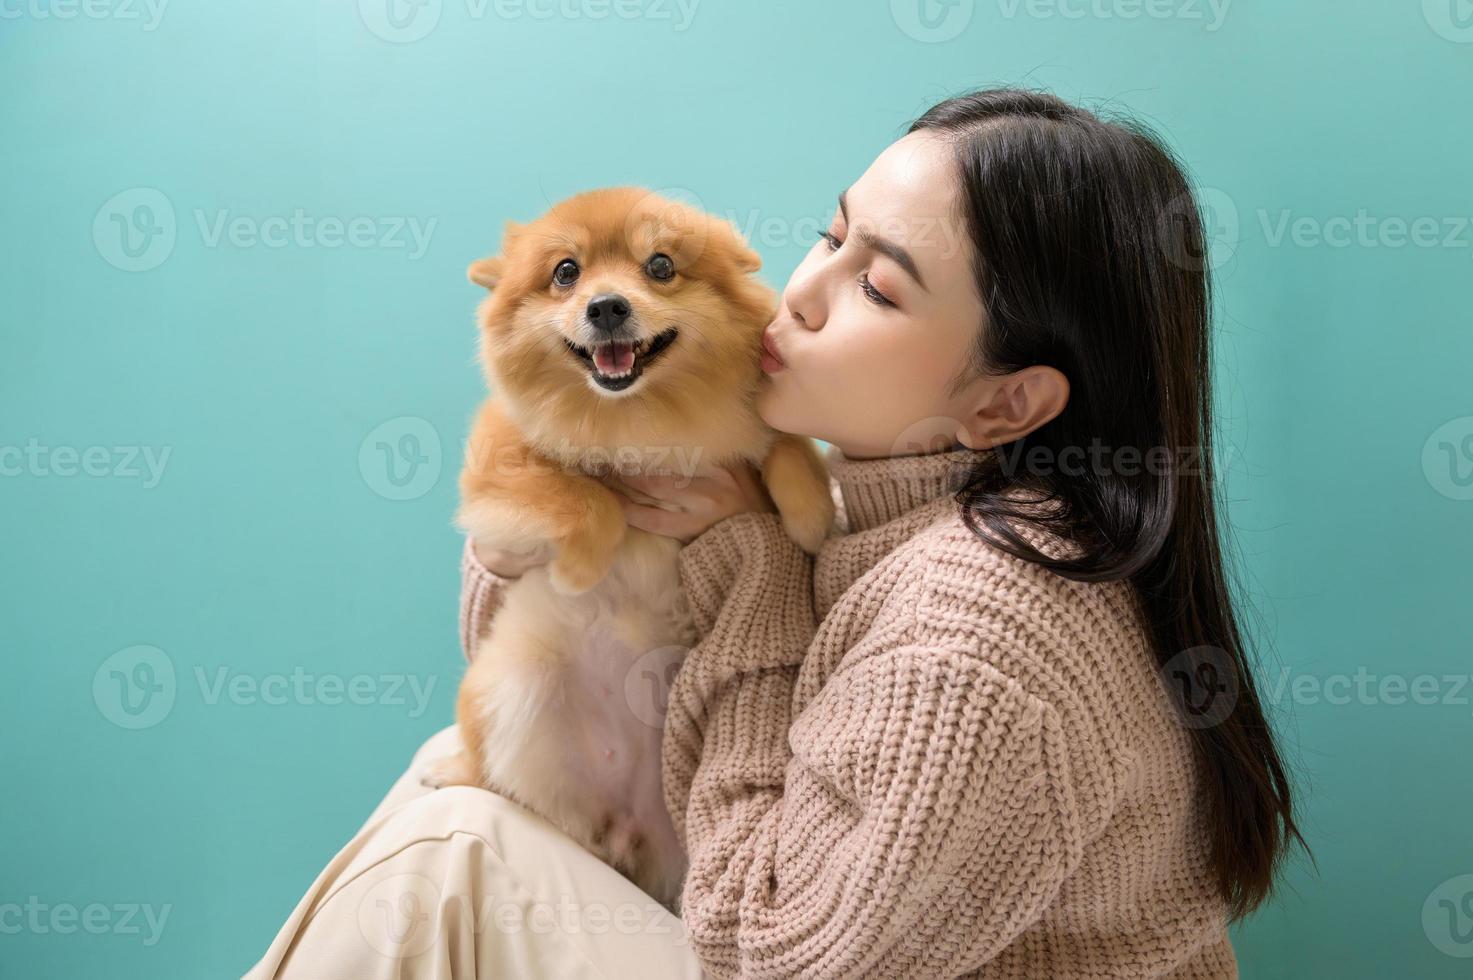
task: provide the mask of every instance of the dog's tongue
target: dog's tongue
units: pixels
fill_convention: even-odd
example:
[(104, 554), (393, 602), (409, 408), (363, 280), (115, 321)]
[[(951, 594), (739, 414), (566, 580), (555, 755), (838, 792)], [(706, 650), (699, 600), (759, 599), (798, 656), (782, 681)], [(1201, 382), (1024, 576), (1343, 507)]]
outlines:
[(593, 349), (593, 355), (596, 367), (602, 374), (622, 374), (632, 369), (634, 358), (633, 345), (631, 341), (614, 341), (597, 345)]

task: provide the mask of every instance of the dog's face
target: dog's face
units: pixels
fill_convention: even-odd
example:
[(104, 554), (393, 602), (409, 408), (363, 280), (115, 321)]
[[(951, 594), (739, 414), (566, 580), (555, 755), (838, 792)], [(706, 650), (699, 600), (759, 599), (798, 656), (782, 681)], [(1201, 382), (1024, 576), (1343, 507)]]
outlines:
[(761, 334), (775, 310), (775, 293), (754, 276), (761, 262), (729, 222), (639, 188), (623, 187), (589, 191), (556, 204), (548, 213), (525, 225), (508, 222), (500, 254), (471, 264), (469, 279), (491, 290), (478, 311), (488, 378), (503, 396), (542, 415), (559, 414), (566, 423), (595, 412), (667, 410), (750, 395), (759, 378)]

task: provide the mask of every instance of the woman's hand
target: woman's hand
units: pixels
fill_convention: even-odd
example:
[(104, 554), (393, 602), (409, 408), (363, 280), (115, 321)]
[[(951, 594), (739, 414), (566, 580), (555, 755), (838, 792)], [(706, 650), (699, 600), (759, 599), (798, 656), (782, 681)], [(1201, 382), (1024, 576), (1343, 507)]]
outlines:
[(473, 539), (472, 549), (476, 558), (486, 569), (499, 576), (509, 578), (517, 578), (529, 569), (550, 562), (553, 556), (554, 549), (550, 543), (544, 544), (531, 552), (516, 552), (488, 547)]
[[(628, 525), (648, 532), (675, 538), (687, 544), (707, 529), (727, 517), (746, 512), (775, 512), (776, 508), (754, 468), (745, 462), (729, 467), (717, 467), (699, 471), (691, 476), (665, 475), (612, 476), (604, 482), (618, 496)], [(620, 490), (619, 483), (659, 501), (664, 507), (637, 503)]]

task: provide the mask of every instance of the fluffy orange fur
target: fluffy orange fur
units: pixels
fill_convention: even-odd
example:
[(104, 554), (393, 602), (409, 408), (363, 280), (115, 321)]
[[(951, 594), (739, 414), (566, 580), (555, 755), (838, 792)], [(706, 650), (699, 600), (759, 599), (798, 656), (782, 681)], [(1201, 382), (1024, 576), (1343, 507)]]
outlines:
[[(745, 461), (756, 465), (789, 535), (812, 553), (830, 531), (834, 510), (825, 466), (810, 440), (774, 432), (755, 414), (761, 335), (776, 308), (775, 292), (756, 277), (761, 262), (730, 223), (636, 187), (618, 187), (579, 193), (528, 224), (507, 223), (500, 254), (472, 263), (468, 277), (491, 291), (478, 309), (483, 367), (494, 395), (478, 411), (467, 446), (457, 523), (479, 542), (497, 549), (529, 552), (552, 544), (551, 564), (531, 570), (510, 587), (461, 685), (457, 714), (464, 750), (436, 766), (427, 783), (480, 785), (503, 793), (547, 818), (663, 903), (675, 909), (685, 866), (660, 794), (658, 720), (629, 682), (653, 663), (677, 670), (680, 652), (695, 642), (677, 571), (678, 542), (627, 527), (617, 499), (601, 479), (617, 482), (619, 472), (691, 471)], [(630, 328), (639, 342), (674, 336), (625, 390), (611, 391), (595, 383), (591, 363), (568, 346), (587, 348), (593, 335), (585, 312), (592, 297), (613, 294), (627, 301)], [(579, 264), (577, 281), (560, 286), (553, 272), (567, 258)], [(659, 279), (647, 265), (655, 255), (669, 256), (675, 274)]]

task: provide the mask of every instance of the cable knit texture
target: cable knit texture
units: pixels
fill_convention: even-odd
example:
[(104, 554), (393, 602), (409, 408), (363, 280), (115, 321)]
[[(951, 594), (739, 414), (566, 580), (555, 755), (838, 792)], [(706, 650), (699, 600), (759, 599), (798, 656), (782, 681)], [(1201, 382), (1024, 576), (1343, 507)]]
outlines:
[[(1238, 973), (1207, 862), (1207, 833), (1188, 734), (1174, 720), (1127, 585), (1072, 583), (989, 547), (965, 527), (951, 492), (969, 450), (875, 460), (849, 460), (829, 449), (841, 531), (811, 558), (786, 537), (775, 514), (747, 513), (725, 518), (683, 549), (678, 562), (700, 635), (672, 683), (664, 738), (663, 777), (667, 804), (691, 861), (680, 910), (693, 944), (711, 977), (1224, 978)], [(468, 652), (493, 612), (505, 580), (485, 570), (467, 547), (461, 621)]]

